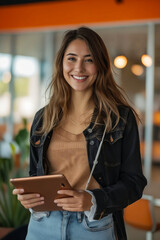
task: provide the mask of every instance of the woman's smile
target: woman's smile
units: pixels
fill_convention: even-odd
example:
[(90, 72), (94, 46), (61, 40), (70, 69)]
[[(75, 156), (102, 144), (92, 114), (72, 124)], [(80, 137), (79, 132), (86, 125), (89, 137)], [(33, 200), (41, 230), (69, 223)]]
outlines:
[(83, 76), (71, 75), (73, 79), (77, 81), (78, 82), (85, 82), (83, 81), (87, 80), (88, 76)]

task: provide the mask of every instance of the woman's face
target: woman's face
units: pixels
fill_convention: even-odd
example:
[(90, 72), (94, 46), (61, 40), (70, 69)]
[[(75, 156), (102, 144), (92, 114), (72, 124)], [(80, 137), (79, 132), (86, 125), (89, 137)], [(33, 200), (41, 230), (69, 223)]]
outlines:
[(76, 39), (71, 42), (68, 46), (65, 52), (63, 60), (63, 74), (65, 79), (72, 89), (76, 91), (85, 91), (91, 88), (92, 88), (93, 84), (96, 79), (97, 75), (97, 68), (94, 61), (93, 57), (87, 45), (84, 41), (80, 39)]

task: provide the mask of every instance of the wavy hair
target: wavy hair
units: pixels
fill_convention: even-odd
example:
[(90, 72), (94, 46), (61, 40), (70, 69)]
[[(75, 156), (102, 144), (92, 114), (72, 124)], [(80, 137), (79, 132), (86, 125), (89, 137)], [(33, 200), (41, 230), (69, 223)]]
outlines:
[[(95, 125), (99, 124), (103, 122), (107, 125), (107, 131), (112, 130), (117, 124), (120, 118), (118, 107), (121, 105), (130, 107), (134, 111), (127, 101), (124, 95), (124, 91), (117, 85), (113, 77), (111, 67), (110, 59), (105, 45), (103, 41), (99, 35), (94, 31), (89, 28), (85, 27), (80, 27), (80, 28), (66, 32), (64, 37), (60, 48), (57, 54), (55, 62), (54, 73), (52, 80), (48, 87), (49, 91), (49, 103), (45, 107), (43, 113), (43, 124), (40, 133), (45, 134), (49, 132), (53, 128), (60, 124), (62, 117), (66, 117), (70, 105), (71, 97), (71, 88), (64, 78), (63, 73), (63, 59), (66, 49), (71, 42), (76, 39), (80, 39), (85, 41), (89, 48), (92, 55), (94, 59), (95, 64), (98, 70), (97, 76), (96, 80), (93, 85), (93, 95), (92, 95), (95, 106), (97, 110), (97, 115), (95, 121)], [(116, 119), (114, 126), (113, 125), (111, 117), (111, 113), (115, 115)]]

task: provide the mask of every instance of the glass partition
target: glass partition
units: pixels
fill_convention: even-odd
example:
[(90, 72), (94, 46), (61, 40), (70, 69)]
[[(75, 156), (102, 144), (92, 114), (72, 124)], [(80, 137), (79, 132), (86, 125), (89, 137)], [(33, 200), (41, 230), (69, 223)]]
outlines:
[(4, 134), (4, 132), (8, 131), (8, 134), (15, 134), (22, 126), (22, 119), (24, 118), (27, 120), (29, 127), (31, 122), (36, 111), (40, 108), (45, 104), (45, 92), (44, 90), (47, 86), (52, 76), (52, 70), (54, 53), (53, 48), (54, 47), (53, 42), (53, 33), (47, 32), (27, 32), (29, 33), (5, 34), (0, 34), (0, 139)]
[[(52, 77), (53, 61), (62, 39), (64, 33), (67, 29), (63, 29), (58, 31), (30, 32), (11, 34), (0, 34), (0, 118), (1, 138), (6, 128), (6, 124), (14, 126), (14, 134), (17, 130), (19, 125), (24, 117), (31, 123), (35, 112), (46, 103), (45, 94), (45, 90)], [(104, 26), (93, 27), (103, 39), (106, 45), (110, 55), (112, 63), (114, 76), (117, 82), (125, 91), (130, 102), (136, 109), (139, 114), (142, 123), (139, 126), (141, 145), (142, 157), (144, 157), (144, 149), (145, 145), (144, 132), (145, 127), (146, 85), (146, 71), (147, 67), (142, 64), (141, 56), (147, 53), (148, 24), (138, 25), (122, 26), (114, 26), (110, 27)], [(160, 92), (160, 66), (159, 62), (160, 56), (160, 24), (155, 24), (155, 78), (154, 105), (153, 128), (153, 147), (152, 160), (156, 162), (160, 162), (159, 142), (160, 138)], [(123, 68), (115, 67), (114, 62), (115, 58), (122, 55), (126, 57), (127, 65)], [(11, 44), (13, 35), (15, 36), (14, 46)], [(13, 113), (13, 119), (8, 117)], [(11, 71), (13, 68), (12, 77), (11, 75)], [(11, 85), (11, 79), (12, 81), (12, 88)]]
[(154, 93), (154, 108), (153, 125), (153, 159), (156, 163), (160, 163), (160, 24), (157, 24), (155, 27), (155, 74)]

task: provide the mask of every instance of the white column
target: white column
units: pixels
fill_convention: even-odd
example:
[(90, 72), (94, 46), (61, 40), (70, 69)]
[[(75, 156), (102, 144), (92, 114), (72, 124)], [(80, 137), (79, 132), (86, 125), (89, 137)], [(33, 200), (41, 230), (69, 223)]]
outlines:
[(148, 26), (148, 36), (147, 49), (147, 53), (150, 57), (151, 56), (153, 62), (151, 67), (147, 67), (146, 72), (146, 109), (145, 128), (145, 147), (144, 166), (144, 173), (149, 182), (151, 177), (152, 157), (152, 146), (153, 126), (153, 116), (154, 108), (153, 110), (154, 104), (154, 69), (155, 49), (155, 27), (153, 23), (149, 23)]
[[(47, 88), (52, 79), (53, 69), (54, 62), (55, 50), (55, 33), (53, 32), (49, 32), (45, 34), (44, 41), (44, 60), (42, 64), (43, 70), (43, 74), (41, 77), (41, 97), (40, 102), (41, 100), (41, 106), (47, 105), (45, 104), (47, 103), (46, 101), (48, 97), (49, 96), (45, 95), (46, 91)], [(48, 95), (48, 92), (47, 93)]]

